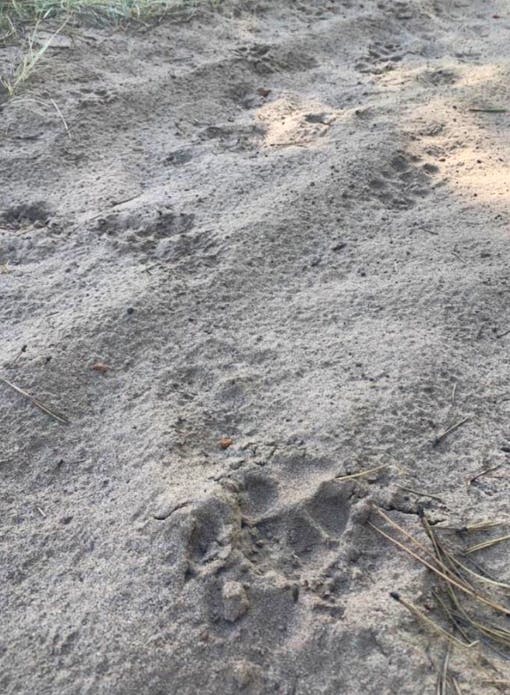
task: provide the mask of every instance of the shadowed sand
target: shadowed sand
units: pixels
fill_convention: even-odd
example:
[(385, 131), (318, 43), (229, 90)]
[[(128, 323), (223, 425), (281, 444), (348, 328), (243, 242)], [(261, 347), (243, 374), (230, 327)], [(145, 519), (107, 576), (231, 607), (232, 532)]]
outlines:
[[(430, 573), (375, 533), (366, 522), (373, 500), (404, 528), (415, 529), (420, 504), (432, 521), (454, 526), (508, 516), (510, 428), (508, 269), (510, 178), (509, 10), (504, 0), (376, 2), (229, 2), (185, 21), (117, 30), (65, 26), (66, 41), (49, 50), (20, 95), (1, 104), (0, 269), (1, 375), (71, 422), (64, 425), (0, 382), (1, 561), (0, 566), (0, 689), (2, 693), (144, 695), (236, 693), (416, 695), (434, 692), (446, 646), (388, 594), (395, 591), (437, 620)], [(491, 651), (484, 652), (496, 671), (472, 654), (454, 651), (449, 663), (463, 693), (499, 693), (489, 680), (508, 680), (507, 666)], [(510, 582), (507, 543), (478, 552), (476, 560), (499, 580)], [(9, 64), (11, 48), (0, 49), (0, 68)], [(350, 480), (343, 476), (373, 468), (373, 473)]]

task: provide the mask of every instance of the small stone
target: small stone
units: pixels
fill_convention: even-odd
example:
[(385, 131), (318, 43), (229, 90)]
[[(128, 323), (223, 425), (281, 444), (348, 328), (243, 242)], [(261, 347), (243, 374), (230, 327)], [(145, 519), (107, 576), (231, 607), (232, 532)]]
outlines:
[(222, 437), (219, 442), (219, 444), (220, 448), (224, 450), (230, 447), (233, 443), (233, 439), (229, 437)]
[(217, 554), (217, 558), (220, 560), (227, 560), (230, 555), (232, 551), (232, 547), (229, 543), (227, 545), (220, 549)]
[(249, 599), (245, 590), (242, 584), (236, 581), (226, 581), (222, 588), (223, 608), (223, 618), (229, 622), (235, 622), (245, 614), (249, 607)]
[(243, 690), (253, 683), (257, 676), (258, 667), (253, 663), (246, 661), (237, 661), (232, 668), (232, 673), (235, 685), (241, 690)]

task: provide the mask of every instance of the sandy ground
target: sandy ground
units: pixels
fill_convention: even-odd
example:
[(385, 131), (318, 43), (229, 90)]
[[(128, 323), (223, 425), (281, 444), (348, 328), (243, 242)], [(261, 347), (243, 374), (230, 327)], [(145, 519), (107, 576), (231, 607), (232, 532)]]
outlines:
[[(375, 2), (278, 1), (235, 4), (159, 25), (115, 31), (69, 25), (20, 96), (1, 104), (0, 237), (1, 375), (70, 419), (63, 425), (1, 381), (0, 483), (1, 487), (0, 688), (3, 694), (171, 695), (184, 693), (385, 694), (434, 693), (446, 646), (428, 627), (388, 596), (395, 589), (441, 624), (431, 573), (379, 536), (367, 523), (373, 501), (409, 530), (419, 533), (418, 510), (425, 507), (431, 522), (458, 528), (477, 520), (509, 518), (510, 385), (508, 284), (510, 121), (510, 99), (510, 10), (506, 0)], [(462, 693), (510, 693), (507, 662), (484, 645), (451, 654), (450, 671)], [(476, 555), (478, 567), (510, 582), (507, 542)], [(356, 482), (340, 476), (387, 465)], [(15, 57), (14, 47), (0, 50), (3, 71)], [(434, 447), (437, 435), (468, 418)]]

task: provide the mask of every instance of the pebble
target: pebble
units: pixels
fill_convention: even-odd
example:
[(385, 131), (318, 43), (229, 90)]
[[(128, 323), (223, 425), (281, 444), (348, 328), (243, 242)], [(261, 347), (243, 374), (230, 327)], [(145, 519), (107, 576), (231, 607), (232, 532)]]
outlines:
[(250, 604), (246, 591), (241, 583), (236, 581), (226, 581), (222, 588), (223, 610), (223, 616), (226, 621), (231, 622), (235, 622), (247, 612)]

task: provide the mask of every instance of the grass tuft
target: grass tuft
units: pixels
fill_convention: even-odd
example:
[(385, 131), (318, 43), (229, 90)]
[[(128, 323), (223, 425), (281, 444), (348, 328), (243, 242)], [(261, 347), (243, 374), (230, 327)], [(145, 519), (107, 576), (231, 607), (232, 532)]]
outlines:
[[(0, 45), (9, 42), (22, 46), (23, 54), (21, 60), (13, 69), (10, 76), (0, 76), (0, 86), (8, 97), (14, 96), (31, 75), (34, 69), (51, 45), (53, 39), (72, 18), (101, 26), (113, 26), (132, 21), (144, 21), (196, 10), (200, 7), (217, 7), (223, 0), (0, 0)], [(37, 33), (48, 21), (53, 34), (40, 48), (35, 49)], [(55, 32), (55, 21), (63, 22)]]
[(28, 47), (14, 73), (12, 78), (6, 77), (1, 77), (0, 82), (10, 97), (14, 96), (20, 86), (29, 78), (36, 66), (44, 55), (51, 44), (53, 39), (62, 29), (64, 25), (58, 28), (56, 32), (52, 35), (36, 50), (34, 48), (34, 43), (37, 31), (37, 25), (33, 32), (28, 38)]
[[(68, 17), (75, 16), (92, 20), (100, 24), (115, 23), (132, 20), (162, 16), (185, 8), (191, 9), (208, 3), (203, 0), (4, 0), (0, 1), (0, 39), (5, 39), (16, 34), (20, 25), (27, 24), (32, 26), (43, 21), (58, 17)], [(209, 0), (209, 4), (218, 5), (218, 0)]]

